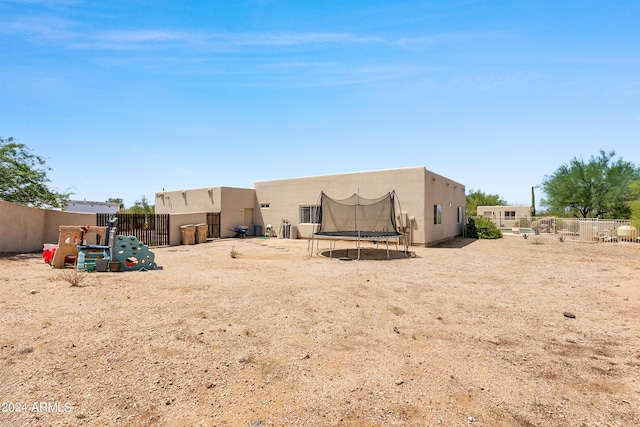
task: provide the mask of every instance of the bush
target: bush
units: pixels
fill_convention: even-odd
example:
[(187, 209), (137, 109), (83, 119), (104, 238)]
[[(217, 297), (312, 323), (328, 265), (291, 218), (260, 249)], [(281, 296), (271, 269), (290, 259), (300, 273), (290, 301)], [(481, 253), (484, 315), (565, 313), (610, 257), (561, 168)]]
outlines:
[(502, 233), (495, 225), (492, 221), (486, 218), (482, 217), (475, 218), (470, 218), (467, 224), (467, 233), (468, 237), (476, 238), (481, 239), (495, 239), (502, 238)]
[(87, 277), (87, 272), (79, 272), (75, 269), (66, 269), (60, 274), (60, 278), (65, 281), (69, 283), (71, 287), (80, 287), (80, 283)]
[(238, 251), (235, 250), (235, 246), (232, 246), (230, 253), (231, 258), (238, 258), (239, 254), (240, 255)]

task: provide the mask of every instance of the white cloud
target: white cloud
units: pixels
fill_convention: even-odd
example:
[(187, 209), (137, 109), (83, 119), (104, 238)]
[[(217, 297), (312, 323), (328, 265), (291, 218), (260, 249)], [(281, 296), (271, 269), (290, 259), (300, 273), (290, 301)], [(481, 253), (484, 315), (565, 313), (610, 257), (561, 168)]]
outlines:
[(44, 40), (56, 40), (71, 39), (75, 37), (76, 33), (70, 29), (75, 25), (72, 22), (61, 19), (38, 16), (23, 16), (13, 19), (0, 19), (0, 32), (7, 34), (18, 34), (23, 35), (28, 39), (41, 41)]
[(394, 43), (403, 47), (424, 47), (436, 45), (464, 43), (481, 39), (487, 39), (500, 37), (500, 33), (490, 32), (454, 32), (450, 33), (435, 34), (426, 36), (414, 37), (404, 37), (397, 39)]

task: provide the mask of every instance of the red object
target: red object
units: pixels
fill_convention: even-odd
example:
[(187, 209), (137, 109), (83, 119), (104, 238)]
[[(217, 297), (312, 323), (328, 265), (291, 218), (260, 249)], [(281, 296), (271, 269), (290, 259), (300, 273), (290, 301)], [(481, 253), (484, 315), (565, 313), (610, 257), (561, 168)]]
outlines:
[(52, 247), (44, 249), (42, 255), (43, 261), (46, 263), (50, 264), (57, 248), (57, 246), (52, 246)]

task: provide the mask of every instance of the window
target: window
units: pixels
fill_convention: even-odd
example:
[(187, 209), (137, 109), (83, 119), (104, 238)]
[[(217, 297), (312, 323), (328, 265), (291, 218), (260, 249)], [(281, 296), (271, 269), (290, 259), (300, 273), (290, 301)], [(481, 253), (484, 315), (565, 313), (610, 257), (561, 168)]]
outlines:
[(318, 223), (318, 219), (319, 207), (317, 206), (300, 206), (300, 223)]
[(463, 217), (463, 207), (459, 206), (457, 209), (457, 223), (462, 223)]
[(506, 211), (505, 210), (504, 215), (505, 220), (515, 220), (516, 218), (516, 212), (514, 211)]
[(442, 222), (442, 206), (440, 205), (434, 205), (434, 224), (441, 224)]
[(268, 203), (261, 203), (260, 205), (261, 209), (268, 209), (270, 206), (270, 204)]

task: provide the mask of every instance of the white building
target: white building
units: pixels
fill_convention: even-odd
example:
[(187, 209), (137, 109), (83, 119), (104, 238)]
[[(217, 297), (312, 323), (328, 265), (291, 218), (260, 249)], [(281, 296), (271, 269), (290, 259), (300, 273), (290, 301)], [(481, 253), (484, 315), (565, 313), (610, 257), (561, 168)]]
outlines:
[(68, 200), (67, 205), (64, 211), (69, 212), (94, 213), (114, 214), (118, 213), (120, 206), (118, 203), (108, 202), (81, 201), (73, 200)]

